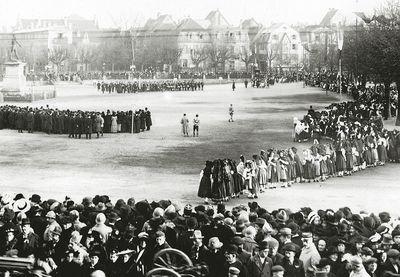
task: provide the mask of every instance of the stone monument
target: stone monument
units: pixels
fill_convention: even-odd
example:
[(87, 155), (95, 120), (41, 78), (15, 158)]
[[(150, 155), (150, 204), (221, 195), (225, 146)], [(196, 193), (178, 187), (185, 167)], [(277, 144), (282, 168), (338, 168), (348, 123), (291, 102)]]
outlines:
[(27, 86), (26, 78), (24, 74), (24, 68), (26, 64), (19, 59), (17, 52), (17, 46), (21, 47), (16, 38), (14, 34), (11, 43), (11, 48), (10, 52), (9, 59), (5, 64), (4, 62), (5, 69), (5, 73), (3, 81), (0, 85), (1, 86), (0, 93), (0, 102), (7, 101), (16, 101), (31, 102), (33, 101), (47, 99), (56, 97), (56, 93), (55, 86), (38, 86), (34, 84)]
[(16, 46), (22, 47), (21, 46), (16, 39), (15, 35), (13, 35), (11, 45), (11, 49), (9, 59), (5, 64), (4, 62), (5, 70), (5, 74), (4, 76), (1, 90), (4, 100), (14, 100), (15, 97), (17, 100), (21, 98), (25, 98), (25, 96), (28, 92), (26, 85), (26, 78), (24, 74), (24, 68), (26, 64), (20, 61), (18, 56)]

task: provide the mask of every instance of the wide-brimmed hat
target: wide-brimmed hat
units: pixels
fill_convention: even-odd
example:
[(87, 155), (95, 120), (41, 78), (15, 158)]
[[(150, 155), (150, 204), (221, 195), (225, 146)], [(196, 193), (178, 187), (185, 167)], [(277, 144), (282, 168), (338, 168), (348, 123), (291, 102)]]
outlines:
[(30, 201), (24, 198), (21, 198), (17, 200), (12, 204), (13, 211), (17, 213), (17, 212), (21, 212), (25, 213), (30, 210), (31, 206), (31, 205)]
[(238, 252), (238, 247), (235, 245), (231, 244), (227, 246), (225, 250), (225, 253), (232, 254), (237, 254)]
[(223, 245), (222, 241), (221, 243), (218, 237), (213, 237), (209, 239), (208, 247), (211, 249), (220, 249)]
[(39, 204), (41, 203), (41, 196), (37, 194), (33, 194), (29, 199), (30, 201), (34, 203)]

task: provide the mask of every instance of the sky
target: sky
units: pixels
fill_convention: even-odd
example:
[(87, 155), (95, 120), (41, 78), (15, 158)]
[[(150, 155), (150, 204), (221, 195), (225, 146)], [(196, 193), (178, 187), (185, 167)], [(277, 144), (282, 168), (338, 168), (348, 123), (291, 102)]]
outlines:
[(100, 27), (125, 27), (129, 25), (137, 26), (143, 24), (147, 18), (154, 18), (159, 14), (171, 14), (175, 20), (190, 16), (196, 19), (204, 19), (211, 10), (219, 9), (231, 24), (238, 25), (241, 19), (252, 18), (263, 24), (267, 25), (273, 22), (284, 22), (290, 24), (302, 23), (307, 24), (318, 24), (329, 8), (335, 8), (347, 11), (363, 11), (370, 14), (387, 0), (140, 0), (55, 0), (0, 0), (0, 27), (15, 25), (17, 18), (61, 18), (73, 14), (77, 14), (88, 19), (97, 18)]

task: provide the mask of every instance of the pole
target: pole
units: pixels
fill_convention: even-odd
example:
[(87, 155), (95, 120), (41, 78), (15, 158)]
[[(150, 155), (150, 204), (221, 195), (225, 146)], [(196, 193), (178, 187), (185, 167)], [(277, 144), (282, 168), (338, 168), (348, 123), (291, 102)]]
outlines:
[(339, 87), (340, 97), (340, 101), (342, 101), (342, 65), (341, 50), (339, 50)]
[(133, 134), (133, 124), (134, 120), (133, 111), (132, 109), (131, 118), (131, 134)]

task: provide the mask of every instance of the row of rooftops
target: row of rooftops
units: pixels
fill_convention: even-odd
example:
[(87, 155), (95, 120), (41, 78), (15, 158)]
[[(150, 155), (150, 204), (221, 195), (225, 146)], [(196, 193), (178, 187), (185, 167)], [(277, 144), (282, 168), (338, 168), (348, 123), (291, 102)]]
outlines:
[[(142, 27), (135, 28), (136, 30), (144, 32), (169, 31), (195, 31), (218, 29), (231, 29), (236, 28), (249, 30), (250, 29), (260, 29), (264, 26), (253, 18), (244, 20), (237, 26), (231, 25), (219, 10), (213, 10), (203, 19), (195, 19), (187, 17), (175, 22), (172, 16), (167, 14), (159, 15), (154, 19), (148, 19)], [(72, 30), (79, 31), (94, 31), (100, 29), (96, 19), (90, 20), (84, 18), (78, 15), (72, 15), (62, 19), (19, 19), (13, 31), (17, 31), (56, 27), (66, 27)], [(336, 9), (330, 9), (323, 17), (319, 25), (298, 26), (294, 27), (299, 31), (315, 30), (313, 29), (328, 27), (332, 25), (332, 19), (341, 12), (341, 16), (353, 17), (357, 17), (359, 21), (368, 23), (369, 18), (363, 13), (357, 12), (345, 13)], [(282, 23), (270, 25), (271, 29), (278, 27)]]

